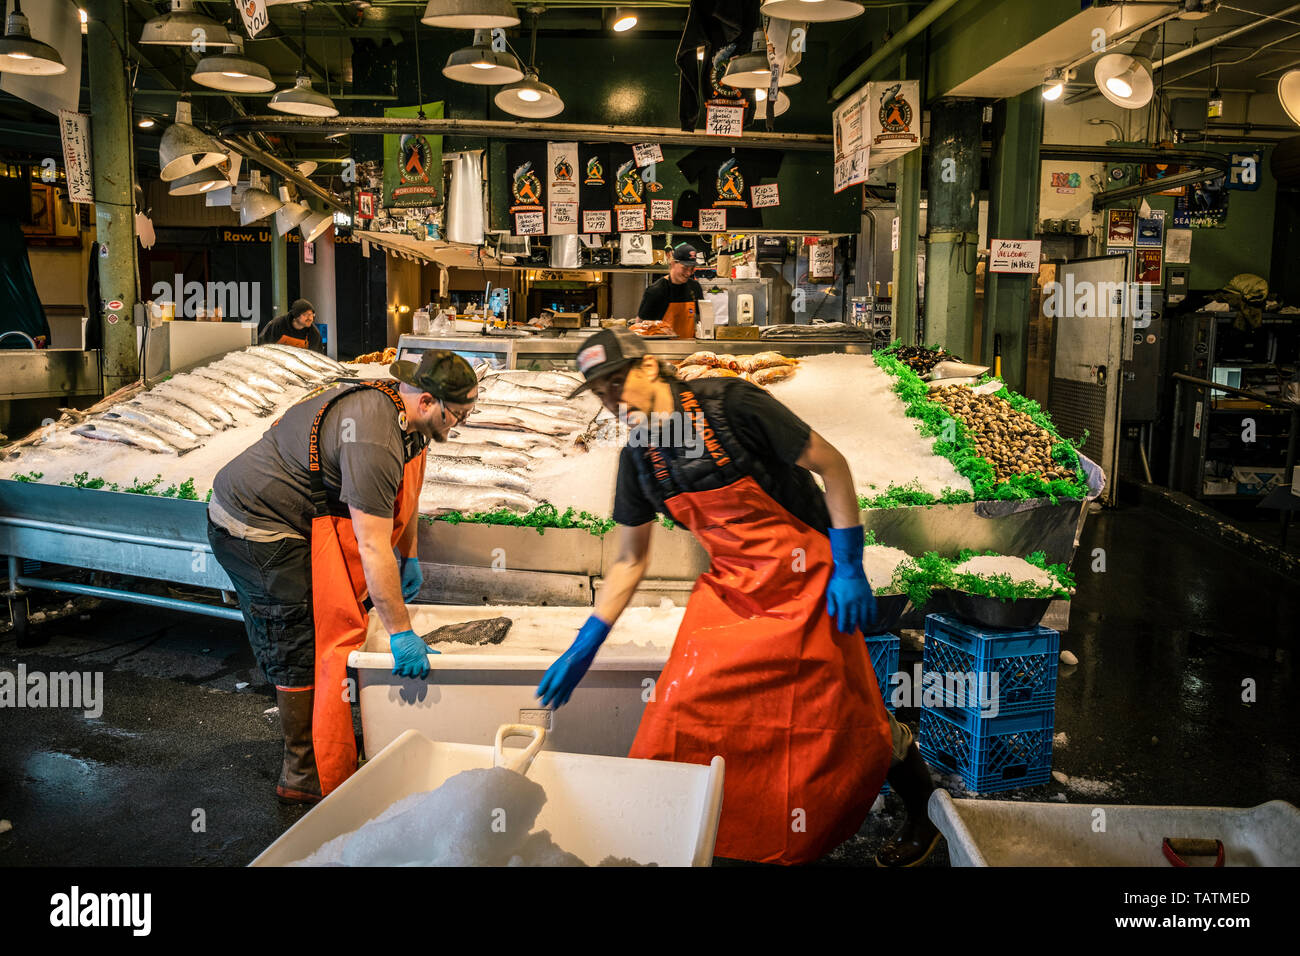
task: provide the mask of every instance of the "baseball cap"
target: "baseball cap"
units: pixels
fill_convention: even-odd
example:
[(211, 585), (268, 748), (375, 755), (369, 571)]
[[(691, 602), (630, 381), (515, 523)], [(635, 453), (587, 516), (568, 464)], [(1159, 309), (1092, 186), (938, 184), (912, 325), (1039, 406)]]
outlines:
[(586, 380), (569, 394), (570, 399), (590, 388), (593, 382), (638, 362), (648, 353), (639, 335), (620, 329), (604, 329), (588, 337), (583, 343), (576, 356), (578, 369)]
[(702, 265), (702, 258), (696, 249), (688, 243), (682, 242), (673, 247), (672, 253), (672, 257), (675, 262), (696, 266)]
[(418, 365), (410, 361), (396, 361), (389, 366), (389, 374), (398, 380), (428, 393), (441, 400), (462, 403), (467, 402), (469, 393), (479, 384), (474, 370), (466, 360), (455, 352), (444, 350), (431, 350), (423, 353)]

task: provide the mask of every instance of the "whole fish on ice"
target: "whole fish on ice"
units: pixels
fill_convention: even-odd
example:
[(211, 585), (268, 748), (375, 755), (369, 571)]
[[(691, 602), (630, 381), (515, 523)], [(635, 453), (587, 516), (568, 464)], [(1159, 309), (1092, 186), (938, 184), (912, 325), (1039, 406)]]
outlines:
[(436, 445), (438, 455), (473, 458), (488, 464), (503, 468), (525, 468), (535, 464), (534, 458), (527, 453), (485, 443), (452, 441)]
[(540, 502), (522, 493), (499, 488), (471, 486), (432, 481), (426, 481), (422, 487), (418, 506), (422, 513), (434, 515), (452, 512), (474, 512), (491, 511), (503, 508), (520, 513), (526, 513), (538, 507)]
[(531, 484), (528, 479), (506, 470), (471, 458), (437, 455), (429, 455), (426, 461), (425, 472), (426, 480), (451, 484), (481, 485), (522, 492), (526, 492)]
[(140, 393), (131, 400), (130, 404), (153, 412), (176, 422), (199, 436), (212, 435), (215, 431), (215, 425), (191, 407), (149, 391)]
[[(223, 429), (231, 427), (236, 423), (233, 413), (220, 401), (201, 391), (186, 387), (173, 379), (154, 387), (148, 394), (160, 398), (176, 402), (189, 408), (213, 424), (219, 424)], [(240, 399), (241, 406), (245, 403)]]
[(200, 436), (175, 420), (130, 402), (115, 405), (104, 413), (103, 418), (123, 420), (143, 427), (155, 433), (181, 450), (190, 450), (202, 444)]
[(562, 397), (566, 397), (584, 380), (580, 374), (575, 372), (515, 370), (506, 370), (493, 373), (485, 377), (482, 385), (489, 386), (502, 382), (559, 393)]
[(274, 402), (235, 373), (209, 367), (201, 367), (192, 370), (189, 375), (207, 379), (224, 385), (243, 398), (259, 411), (266, 412), (270, 411), (276, 406)]
[(523, 408), (490, 404), (477, 404), (464, 424), (466, 428), (474, 429), (481, 428), (509, 429), (534, 432), (540, 434), (554, 436), (570, 435), (581, 429), (581, 425), (570, 420)]
[(181, 449), (152, 431), (127, 421), (101, 418), (96, 418), (83, 423), (72, 430), (74, 434), (90, 439), (114, 442), (129, 445), (158, 454), (182, 454)]
[(540, 449), (548, 447), (558, 448), (561, 439), (535, 432), (521, 431), (513, 429), (482, 427), (467, 428), (463, 426), (458, 426), (449, 433), (452, 440), (470, 443), (487, 443), (514, 450), (524, 451), (536, 457)]
[(285, 393), (285, 385), (269, 375), (261, 368), (255, 368), (228, 357), (207, 365), (208, 369), (230, 374), (240, 378), (269, 399), (276, 401)]

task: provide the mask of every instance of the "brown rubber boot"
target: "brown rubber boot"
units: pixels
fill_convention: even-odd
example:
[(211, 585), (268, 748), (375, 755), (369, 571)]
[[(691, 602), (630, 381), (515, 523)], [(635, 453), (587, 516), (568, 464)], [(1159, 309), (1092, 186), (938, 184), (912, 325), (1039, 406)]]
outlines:
[(283, 766), (276, 792), (281, 803), (316, 803), (322, 799), (319, 777), (314, 757), (312, 735), (313, 689), (291, 690), (276, 687), (276, 695), (284, 742)]
[(882, 867), (912, 867), (920, 864), (931, 855), (942, 835), (928, 817), (927, 807), (930, 796), (935, 789), (929, 769), (914, 740), (906, 752), (903, 760), (892, 766), (887, 776), (888, 783), (904, 802), (906, 817), (904, 824), (878, 852), (875, 863)]

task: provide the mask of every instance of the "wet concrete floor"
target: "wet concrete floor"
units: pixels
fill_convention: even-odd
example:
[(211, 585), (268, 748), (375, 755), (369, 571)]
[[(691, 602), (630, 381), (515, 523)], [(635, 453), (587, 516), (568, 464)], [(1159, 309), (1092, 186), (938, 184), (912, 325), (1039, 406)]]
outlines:
[[(1300, 629), (1300, 586), (1243, 554), (1145, 507), (1129, 507), (1090, 516), (1074, 566), (1079, 586), (1062, 647), (1078, 655), (1079, 665), (1062, 669), (1058, 680), (1054, 766), (1068, 781), (987, 796), (1037, 801), (1250, 806), (1278, 797), (1300, 804), (1300, 741), (1296, 734), (1296, 636)], [(43, 647), (18, 649), (12, 633), (0, 633), (0, 670), (102, 672), (104, 709), (97, 719), (64, 708), (0, 710), (0, 817), (13, 825), (0, 836), (0, 865), (244, 865), (301, 816), (303, 810), (279, 806), (273, 794), (281, 747), (272, 691), (255, 667), (240, 625), (197, 616), (110, 602), (33, 625), (51, 638)], [(827, 866), (870, 865), (876, 850), (901, 819), (901, 802), (891, 794), (852, 839), (821, 861)], [(32, 610), (62, 608), (67, 596), (35, 593)], [(946, 775), (941, 784), (963, 796), (960, 780)], [(903, 668), (920, 657), (914, 646), (903, 651)], [(1254, 688), (1254, 702), (1243, 702), (1243, 685)], [(947, 864), (942, 848), (929, 865)], [(916, 711), (903, 710), (903, 720), (916, 721)]]

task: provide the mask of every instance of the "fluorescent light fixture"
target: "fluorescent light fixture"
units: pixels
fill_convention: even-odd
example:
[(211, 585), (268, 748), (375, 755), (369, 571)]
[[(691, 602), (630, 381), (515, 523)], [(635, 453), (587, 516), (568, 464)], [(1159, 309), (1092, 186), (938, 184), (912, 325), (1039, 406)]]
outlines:
[(162, 180), (169, 182), (226, 161), (229, 155), (218, 142), (192, 125), (191, 103), (182, 99), (177, 103), (174, 123), (163, 133), (158, 152)]
[(510, 0), (430, 0), (421, 19), (422, 23), (430, 26), (457, 29), (503, 28), (516, 26), (521, 22)]
[(165, 45), (195, 48), (195, 43), (201, 43), (206, 47), (230, 47), (233, 42), (230, 34), (226, 28), (215, 20), (195, 11), (195, 0), (171, 0), (170, 13), (155, 17), (145, 23), (139, 42), (143, 45)]
[(625, 32), (632, 29), (638, 24), (638, 18), (636, 12), (629, 8), (616, 8), (612, 25), (612, 29), (616, 32)]
[(496, 51), (491, 47), (490, 30), (476, 28), (472, 45), (455, 51), (449, 56), (442, 71), (447, 78), (461, 82), (478, 85), (498, 85), (515, 83), (523, 79), (524, 71), (517, 58), (509, 51)]
[(770, 17), (792, 21), (821, 22), (841, 21), (855, 18), (864, 12), (863, 4), (849, 0), (769, 0), (760, 7), (761, 13)]
[(536, 72), (529, 72), (522, 81), (504, 87), (495, 94), (494, 101), (499, 108), (512, 115), (529, 118), (544, 118), (556, 115), (564, 110), (564, 102), (554, 88), (540, 81)]
[(0, 42), (0, 71), (18, 74), (51, 76), (65, 73), (67, 69), (59, 52), (50, 45), (32, 38), (28, 18), (22, 13), (20, 0), (15, 0), (14, 9), (8, 16), (4, 35)]
[(263, 93), (275, 90), (275, 84), (267, 67), (245, 56), (242, 37), (234, 36), (232, 49), (207, 55), (200, 60), (192, 76), (193, 81), (203, 86), (224, 91), (243, 93)]

